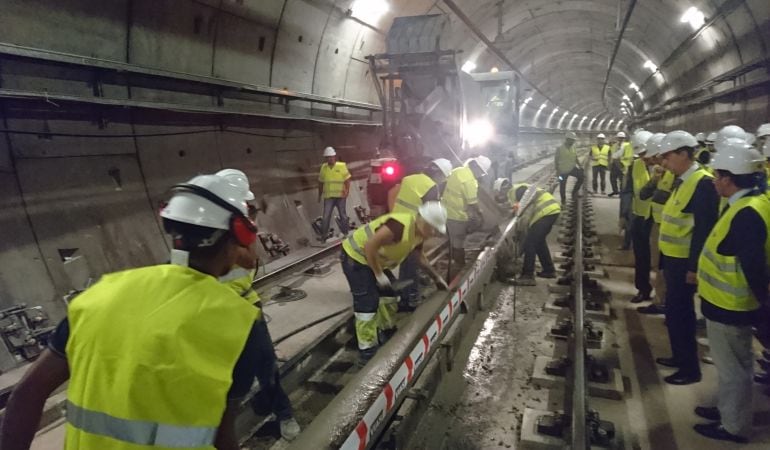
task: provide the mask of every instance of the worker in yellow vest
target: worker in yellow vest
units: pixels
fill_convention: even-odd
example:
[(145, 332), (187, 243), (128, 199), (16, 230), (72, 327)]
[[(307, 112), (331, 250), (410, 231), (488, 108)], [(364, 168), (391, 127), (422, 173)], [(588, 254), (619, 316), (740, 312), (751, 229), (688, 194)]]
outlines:
[(566, 200), (566, 186), (568, 177), (575, 177), (576, 181), (573, 187), (572, 196), (577, 197), (584, 180), (584, 173), (579, 163), (575, 148), (575, 144), (577, 140), (577, 135), (571, 131), (566, 133), (564, 143), (556, 150), (555, 157), (555, 162), (556, 172), (559, 180), (560, 196), (563, 205)]
[(756, 134), (757, 136), (756, 148), (761, 151), (766, 159), (765, 174), (767, 185), (767, 194), (770, 198), (770, 123), (766, 123), (759, 126)]
[(650, 279), (651, 259), (650, 236), (653, 222), (651, 200), (641, 198), (641, 191), (652, 179), (649, 171), (653, 164), (653, 160), (646, 156), (646, 144), (653, 134), (645, 130), (641, 130), (632, 135), (631, 144), (636, 156), (628, 172), (624, 190), (629, 192), (631, 196), (631, 225), (630, 229), (634, 256), (634, 277), (637, 294), (631, 298), (631, 304), (651, 300), (652, 286)]
[(234, 423), (238, 406), (251, 387), (256, 368), (251, 356), (254, 346), (255, 308), (216, 279), (232, 268), (240, 247), (249, 247), (256, 238), (254, 225), (248, 218), (240, 190), (217, 175), (202, 175), (173, 188), (173, 196), (161, 213), (165, 230), (172, 236), (171, 263), (108, 274), (69, 304), (67, 317), (57, 327), (46, 349), (14, 390), (7, 405), (0, 445), (3, 449), (28, 449), (38, 426), (45, 401), (52, 392), (68, 379), (65, 449), (71, 450), (136, 450), (153, 448), (238, 449)]
[(664, 378), (668, 384), (683, 385), (699, 382), (701, 378), (696, 339), (696, 318), (693, 298), (695, 291), (698, 259), (704, 243), (717, 218), (719, 200), (713, 184), (713, 177), (694, 161), (694, 153), (697, 142), (691, 134), (680, 130), (667, 133), (660, 146), (664, 167), (673, 172), (676, 177), (670, 198), (663, 207), (659, 241), (660, 250), (663, 256), (663, 267), (666, 284), (666, 321), (672, 353), (671, 358), (657, 358), (656, 362), (662, 365), (679, 369), (675, 373)]
[(654, 275), (653, 287), (654, 293), (651, 304), (637, 307), (637, 311), (644, 314), (665, 314), (665, 298), (666, 286), (660, 263), (659, 233), (663, 207), (670, 196), (675, 177), (673, 173), (665, 169), (661, 165), (662, 160), (659, 153), (661, 140), (665, 137), (665, 133), (655, 133), (647, 141), (645, 145), (646, 151), (645, 155), (652, 163), (650, 174), (650, 180), (639, 192), (640, 200), (650, 200), (650, 208), (653, 221), (650, 234), (650, 240), (651, 268)]
[[(452, 170), (452, 163), (448, 160), (441, 157), (430, 162), (422, 172), (406, 176), (388, 192), (388, 199), (389, 211), (395, 213), (405, 213), (416, 215), (421, 205), (429, 201), (439, 201), (443, 185)], [(399, 281), (403, 282), (412, 281), (408, 287), (401, 290), (398, 308), (400, 312), (411, 312), (418, 306), (420, 299), (418, 276), (418, 266), (420, 251), (415, 249), (399, 267)]]
[(700, 406), (695, 409), (696, 414), (712, 422), (693, 426), (695, 431), (708, 438), (737, 443), (746, 443), (752, 427), (753, 417), (752, 399), (753, 381), (752, 326), (767, 326), (770, 322), (770, 300), (768, 296), (768, 268), (770, 264), (770, 201), (764, 194), (761, 175), (764, 171), (764, 158), (755, 148), (742, 139), (730, 138), (716, 143), (717, 150), (712, 165), (716, 172), (714, 184), (720, 196), (728, 199), (728, 204), (707, 239), (699, 258), (697, 277), (698, 294), (702, 299), (701, 308), (706, 320), (710, 351), (718, 375), (717, 406)]
[[(257, 363), (256, 377), (260, 386), (259, 392), (251, 399), (252, 408), (264, 415), (274, 414), (278, 422), (281, 436), (288, 441), (295, 439), (301, 431), (300, 427), (293, 414), (291, 403), (280, 382), (280, 375), (274, 347), (262, 309), (261, 300), (253, 285), (259, 260), (255, 240), (249, 247), (240, 247), (235, 266), (226, 274), (219, 279), (257, 309), (257, 322), (252, 332), (258, 342), (257, 351), (252, 355)], [(255, 196), (251, 191), (248, 178), (242, 171), (235, 169), (224, 169), (216, 174), (239, 188), (247, 205), (249, 219), (255, 222), (257, 209), (249, 202), (254, 202)]]
[(478, 181), (487, 174), (491, 167), (491, 160), (484, 155), (467, 160), (464, 165), (453, 169), (448, 177), (441, 202), (446, 206), (448, 219), (447, 224), (451, 255), (452, 277), (461, 271), (465, 264), (465, 256), (464, 243), (466, 235), (471, 231), (480, 227), (483, 222), (483, 217), (478, 204)]
[[(526, 235), (522, 245), (524, 256), (522, 271), (521, 275), (512, 281), (517, 286), (536, 286), (535, 273), (535, 256), (539, 259), (542, 271), (537, 273), (538, 277), (551, 279), (556, 277), (555, 269), (547, 242), (547, 238), (559, 216), (561, 211), (561, 206), (551, 193), (538, 188), (533, 198), (526, 207), (533, 208), (532, 215), (527, 228)], [(518, 211), (522, 199), (529, 188), (531, 184), (523, 183), (512, 184), (506, 195), (513, 211)]]
[[(364, 364), (372, 358), (381, 344), (395, 332), (395, 293), (388, 272), (402, 263), (413, 250), (420, 247), (425, 240), (435, 235), (446, 233), (447, 211), (441, 203), (430, 201), (420, 206), (416, 215), (408, 213), (388, 213), (355, 230), (342, 244), (341, 264), (352, 293), (356, 335), (359, 351), (359, 363)], [(443, 279), (430, 264), (421, 251), (419, 263), (441, 288), (445, 288), (446, 284)], [(385, 303), (379, 300), (382, 294), (394, 301)]]
[(602, 133), (597, 134), (597, 142), (591, 148), (592, 183), (592, 189), (593, 193), (596, 193), (599, 186), (599, 180), (601, 181), (600, 185), (602, 194), (605, 194), (606, 190), (606, 174), (609, 166), (610, 146), (605, 142), (606, 136)]
[(633, 161), (633, 150), (631, 144), (627, 140), (627, 136), (625, 132), (621, 131), (616, 134), (616, 142), (611, 149), (610, 180), (612, 191), (609, 196), (619, 195), (625, 176)]
[(323, 196), (323, 211), (320, 241), (325, 242), (327, 238), (333, 211), (336, 207), (340, 222), (340, 231), (343, 235), (347, 235), (349, 230), (348, 226), (349, 222), (346, 210), (346, 200), (348, 196), (350, 188), (351, 176), (345, 163), (337, 160), (337, 155), (336, 150), (332, 147), (326, 147), (323, 153), (326, 162), (321, 166), (319, 174), (319, 186), (318, 199), (320, 203)]

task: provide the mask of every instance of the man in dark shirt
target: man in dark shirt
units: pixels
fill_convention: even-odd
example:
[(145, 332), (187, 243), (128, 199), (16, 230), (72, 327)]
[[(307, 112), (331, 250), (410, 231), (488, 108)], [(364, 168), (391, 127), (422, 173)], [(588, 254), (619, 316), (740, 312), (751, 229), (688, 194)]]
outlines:
[(702, 300), (702, 312), (706, 319), (711, 354), (719, 376), (717, 407), (699, 407), (694, 411), (697, 415), (716, 422), (695, 425), (695, 431), (709, 438), (744, 443), (751, 429), (753, 416), (752, 401), (753, 358), (752, 351), (752, 325), (759, 323), (768, 310), (768, 270), (766, 248), (770, 247), (768, 232), (770, 225), (770, 203), (761, 185), (764, 162), (761, 154), (743, 140), (729, 139), (717, 143), (712, 167), (716, 170), (715, 187), (720, 196), (729, 200), (707, 240), (700, 257), (698, 272), (698, 292)]

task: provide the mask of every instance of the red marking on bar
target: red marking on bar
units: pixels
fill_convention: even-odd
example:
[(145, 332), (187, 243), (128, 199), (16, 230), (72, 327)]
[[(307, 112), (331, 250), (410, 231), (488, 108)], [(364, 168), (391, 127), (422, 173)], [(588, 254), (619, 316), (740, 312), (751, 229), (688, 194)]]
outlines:
[(386, 399), (386, 411), (388, 411), (392, 408), (393, 404), (393, 401), (394, 393), (390, 383), (389, 383), (384, 386), (384, 390), (383, 391), (385, 395)]
[(405, 358), (405, 363), (407, 367), (408, 372), (407, 377), (407, 382), (411, 382), (413, 375), (414, 364), (412, 359), (411, 356), (407, 356), (406, 360)]
[(360, 421), (355, 430), (359, 437), (359, 443), (358, 450), (365, 450), (367, 441), (368, 427), (364, 420)]
[(430, 344), (429, 339), (427, 335), (424, 335), (422, 338), (425, 348), (424, 353), (425, 351), (425, 357), (427, 358), (428, 351), (430, 347)]

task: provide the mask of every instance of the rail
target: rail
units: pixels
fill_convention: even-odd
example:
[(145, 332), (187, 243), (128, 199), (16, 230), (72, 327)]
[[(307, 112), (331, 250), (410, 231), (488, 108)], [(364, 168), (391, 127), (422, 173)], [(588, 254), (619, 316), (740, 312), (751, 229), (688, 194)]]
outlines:
[(586, 378), (586, 357), (585, 308), (583, 294), (583, 274), (584, 270), (583, 259), (583, 200), (586, 195), (586, 188), (584, 184), (582, 191), (582, 197), (575, 198), (573, 205), (575, 217), (575, 231), (574, 235), (575, 243), (573, 251), (574, 308), (573, 335), (573, 347), (574, 351), (573, 360), (573, 384), (571, 410), (571, 425), (572, 429), (571, 450), (585, 450), (590, 448), (589, 438), (586, 432), (587, 403), (586, 398), (587, 383)]

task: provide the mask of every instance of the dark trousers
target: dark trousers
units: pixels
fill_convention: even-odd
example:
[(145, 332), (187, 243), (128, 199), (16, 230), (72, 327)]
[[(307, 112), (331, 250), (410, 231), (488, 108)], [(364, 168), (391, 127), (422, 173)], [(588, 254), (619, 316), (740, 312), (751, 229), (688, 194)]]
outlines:
[(260, 414), (267, 415), (273, 412), (279, 421), (290, 419), (293, 415), (290, 400), (280, 384), (280, 377), (277, 365), (277, 360), (271, 338), (265, 320), (261, 319), (254, 325), (260, 354), (256, 356), (260, 363), (256, 375), (260, 385), (260, 390), (252, 400), (253, 409)]
[(413, 283), (407, 287), (401, 290), (400, 301), (403, 303), (413, 307), (418, 305), (420, 300), (418, 273), (420, 254), (421, 250), (415, 249), (407, 257), (399, 266), (399, 281), (412, 281)]
[(550, 232), (559, 215), (553, 214), (542, 218), (531, 224), (527, 232), (523, 245), (524, 257), (522, 275), (533, 275), (535, 266), (535, 255), (539, 259), (544, 272), (554, 272), (555, 270), (546, 238)]
[(599, 184), (599, 180), (601, 180), (601, 192), (605, 194), (606, 188), (606, 177), (607, 167), (598, 165), (592, 167), (592, 190), (597, 193), (597, 188)]
[(333, 211), (335, 207), (339, 215), (341, 228), (340, 231), (343, 235), (347, 235), (349, 230), (348, 228), (349, 220), (346, 211), (346, 198), (324, 198), (322, 226), (322, 238), (325, 239), (328, 233)]
[(667, 286), (666, 299), (666, 321), (673, 358), (682, 373), (691, 376), (697, 376), (701, 375), (698, 358), (696, 335), (696, 317), (694, 307), (694, 294), (697, 286), (685, 283), (688, 266), (686, 258), (673, 258), (663, 255), (663, 272)]
[(612, 163), (610, 170), (610, 181), (612, 192), (616, 194), (620, 192), (619, 188), (623, 178), (623, 166), (618, 163)]
[(650, 238), (653, 222), (652, 218), (645, 218), (632, 214), (631, 233), (635, 264), (635, 286), (639, 294), (647, 296), (652, 292), (652, 288), (650, 280), (651, 260)]
[(583, 183), (584, 179), (584, 174), (582, 169), (576, 167), (569, 172), (564, 174), (560, 174), (559, 177), (560, 192), (561, 202), (564, 203), (566, 198), (566, 185), (568, 177), (572, 176), (576, 178), (576, 182), (574, 185), (572, 192), (573, 196), (576, 196)]

